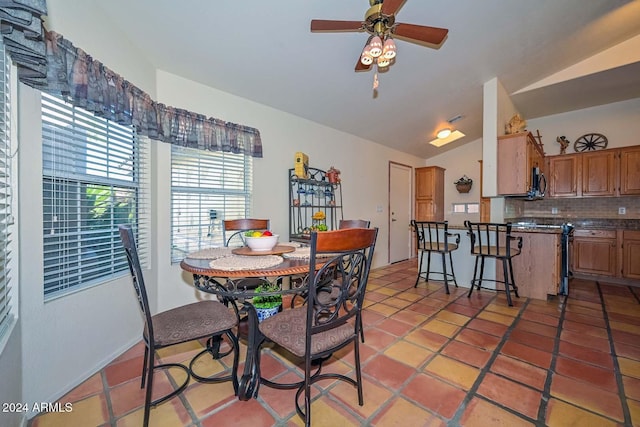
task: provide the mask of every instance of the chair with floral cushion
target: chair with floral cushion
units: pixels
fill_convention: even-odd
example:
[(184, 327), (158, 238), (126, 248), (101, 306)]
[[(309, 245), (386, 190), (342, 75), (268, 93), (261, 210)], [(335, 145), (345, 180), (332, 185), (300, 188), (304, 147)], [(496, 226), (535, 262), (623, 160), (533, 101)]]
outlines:
[[(374, 250), (378, 229), (353, 228), (340, 230), (311, 233), (310, 248), (310, 267), (308, 279), (308, 291), (306, 304), (284, 311), (264, 320), (258, 328), (266, 339), (257, 349), (260, 353), (263, 343), (269, 341), (287, 350), (304, 361), (304, 381), (284, 385), (261, 377), (261, 384), (278, 389), (297, 389), (295, 401), (296, 412), (304, 419), (306, 426), (311, 425), (311, 387), (313, 383), (325, 379), (346, 381), (357, 388), (359, 405), (364, 405), (363, 397), (359, 342), (360, 331), (362, 327), (362, 307)], [(353, 345), (355, 362), (355, 379), (342, 373), (321, 373), (323, 362), (347, 345)], [(325, 293), (328, 282), (335, 289), (329, 293), (335, 297), (324, 298), (319, 295), (319, 291)], [(299, 403), (300, 395), (304, 395), (304, 410)]]

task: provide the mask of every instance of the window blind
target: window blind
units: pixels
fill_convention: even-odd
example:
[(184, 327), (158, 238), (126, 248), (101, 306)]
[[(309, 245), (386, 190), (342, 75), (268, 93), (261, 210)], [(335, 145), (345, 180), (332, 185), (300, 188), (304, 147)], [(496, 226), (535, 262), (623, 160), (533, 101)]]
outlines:
[(11, 196), (11, 166), (12, 162), (11, 155), (10, 112), (10, 62), (5, 50), (4, 45), (0, 40), (0, 171), (0, 339), (4, 336), (12, 319), (10, 291), (10, 272), (9, 268), (10, 258), (9, 246), (10, 242), (10, 225), (12, 225)]
[[(44, 285), (45, 300), (103, 282), (128, 272), (128, 266), (118, 231), (118, 224), (131, 224), (140, 237), (148, 224), (147, 196), (148, 192), (147, 153), (145, 140), (137, 138), (132, 127), (125, 127), (77, 108), (59, 98), (42, 93), (43, 174)], [(138, 239), (141, 261), (146, 259), (147, 248), (146, 239)]]
[(223, 245), (222, 220), (250, 217), (252, 191), (252, 158), (243, 154), (216, 151), (210, 152), (172, 145), (171, 175), (172, 195), (172, 261), (177, 262), (183, 259), (187, 254), (207, 247)]

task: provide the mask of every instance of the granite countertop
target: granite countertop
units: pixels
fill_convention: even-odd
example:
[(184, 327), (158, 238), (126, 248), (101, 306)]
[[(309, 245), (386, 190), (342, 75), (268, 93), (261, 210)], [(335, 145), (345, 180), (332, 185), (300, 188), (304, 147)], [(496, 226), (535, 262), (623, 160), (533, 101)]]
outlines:
[(533, 217), (526, 217), (524, 218), (515, 218), (506, 220), (504, 221), (519, 222), (530, 222), (538, 224), (561, 225), (564, 223), (571, 223), (575, 228), (598, 229), (617, 229), (640, 230), (640, 219), (619, 219), (597, 218), (567, 218)]

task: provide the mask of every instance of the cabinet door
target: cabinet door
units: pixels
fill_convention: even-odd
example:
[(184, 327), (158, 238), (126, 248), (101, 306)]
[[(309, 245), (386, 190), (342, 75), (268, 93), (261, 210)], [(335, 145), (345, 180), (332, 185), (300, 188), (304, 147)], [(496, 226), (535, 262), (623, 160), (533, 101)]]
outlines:
[(640, 195), (640, 147), (634, 147), (630, 148), (624, 148), (620, 150), (620, 195)]
[(574, 232), (573, 249), (573, 273), (586, 273), (612, 277), (616, 276), (616, 255), (617, 249), (616, 230), (577, 230)]
[(640, 231), (632, 231), (624, 230), (623, 235), (622, 249), (623, 257), (623, 266), (622, 273), (623, 277), (633, 279), (640, 279)]
[(433, 199), (416, 199), (416, 205), (415, 209), (416, 221), (428, 221), (435, 220), (434, 216), (435, 210), (435, 205)]
[(527, 133), (498, 136), (497, 155), (497, 193), (500, 195), (511, 195), (526, 194), (530, 188), (531, 173), (528, 148)]
[(549, 158), (549, 197), (575, 197), (579, 196), (580, 185), (579, 181), (581, 177), (580, 168), (580, 157), (577, 155), (562, 155)]
[(615, 157), (616, 151), (608, 151), (588, 153), (582, 154), (582, 196), (615, 196), (617, 188), (617, 172), (615, 166)]
[(428, 198), (429, 199), (433, 198), (434, 194), (434, 189), (435, 169), (428, 167), (423, 168), (416, 168), (416, 193), (415, 197), (418, 199)]

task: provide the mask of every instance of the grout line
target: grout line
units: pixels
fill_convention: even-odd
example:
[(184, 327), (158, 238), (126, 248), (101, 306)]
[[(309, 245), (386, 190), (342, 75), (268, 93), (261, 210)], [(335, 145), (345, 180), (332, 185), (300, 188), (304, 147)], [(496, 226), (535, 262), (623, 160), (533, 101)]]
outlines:
[(547, 414), (548, 404), (549, 400), (551, 397), (550, 391), (558, 355), (561, 338), (562, 328), (565, 316), (568, 296), (563, 296), (562, 308), (556, 329), (556, 335), (554, 339), (554, 345), (552, 353), (551, 363), (547, 371), (547, 374), (542, 395), (541, 403), (539, 407), (537, 419), (539, 423), (545, 424), (545, 418)]
[(618, 396), (621, 403), (624, 419), (624, 425), (632, 425), (632, 421), (630, 411), (625, 394), (623, 381), (617, 356), (615, 349), (615, 343), (610, 325), (609, 319), (603, 294), (600, 282), (596, 280), (596, 285), (600, 298), (610, 347), (610, 352), (612, 359), (616, 380), (618, 387)]
[[(487, 374), (489, 373), (491, 367), (509, 338), (511, 333), (515, 328), (519, 322), (523, 313), (529, 305), (529, 298), (527, 298), (519, 312), (505, 332), (484, 367), (482, 368), (476, 380), (457, 409), (454, 415), (449, 422), (449, 425), (453, 427), (460, 425), (460, 421), (466, 410), (468, 405), (473, 397), (477, 397), (487, 401), (515, 415), (528, 421), (535, 422), (535, 420), (530, 418), (523, 414), (518, 412), (495, 401), (488, 399), (481, 395), (477, 394), (477, 390)], [(486, 309), (486, 307), (482, 311)]]

